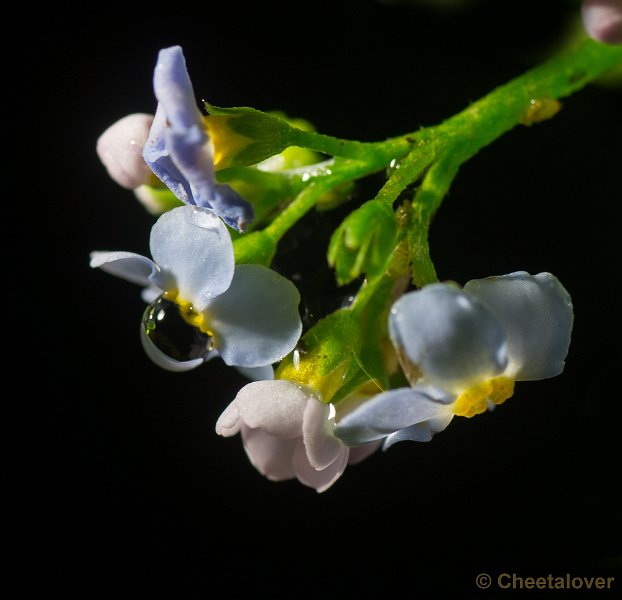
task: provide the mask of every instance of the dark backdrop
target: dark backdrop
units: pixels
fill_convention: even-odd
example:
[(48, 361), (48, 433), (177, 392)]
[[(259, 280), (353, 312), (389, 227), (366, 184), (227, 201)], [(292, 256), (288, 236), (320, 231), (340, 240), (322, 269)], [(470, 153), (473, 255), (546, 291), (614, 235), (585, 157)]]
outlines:
[[(510, 133), (463, 166), (432, 228), (432, 252), (441, 278), (460, 281), (518, 270), (554, 272), (572, 293), (577, 320), (565, 374), (552, 380), (518, 385), (515, 397), (494, 412), (471, 420), (459, 419), (429, 444), (403, 443), (350, 469), (332, 489), (320, 495), (294, 481), (276, 484), (263, 479), (246, 460), (239, 438), (224, 440), (214, 433), (215, 420), (245, 381), (217, 360), (184, 376), (160, 371), (143, 355), (136, 330), (143, 307), (136, 287), (87, 268), (91, 249), (125, 249), (147, 254), (152, 219), (128, 193), (109, 180), (94, 151), (96, 137), (112, 122), (130, 112), (155, 110), (150, 79), (158, 48), (181, 43), (198, 96), (220, 106), (248, 105), (310, 119), (323, 133), (372, 141), (438, 122), (548, 55), (567, 29), (577, 7), (566, 1), (479, 2), (444, 13), (412, 4), (361, 2), (262, 2), (247, 8), (237, 3), (169, 6), (165, 11), (144, 5), (116, 7), (93, 5), (76, 14), (53, 10), (40, 16), (42, 28), (32, 66), (43, 71), (30, 94), (50, 115), (38, 129), (45, 166), (44, 216), (39, 218), (47, 263), (48, 302), (36, 314), (46, 322), (44, 365), (27, 383), (45, 403), (45, 441), (37, 451), (28, 508), (35, 532), (27, 537), (30, 579), (68, 598), (136, 594), (140, 597), (238, 597), (259, 592), (288, 597), (435, 597), (440, 591), (482, 597), (473, 580), (478, 573), (610, 575), (620, 566), (610, 559), (622, 555), (619, 477), (620, 435), (614, 409), (619, 402), (619, 218), (621, 149), (619, 92), (593, 85), (565, 101), (563, 111), (551, 121)], [(301, 270), (300, 288), (312, 310), (320, 314), (338, 299), (329, 271), (319, 269), (328, 235), (339, 215), (308, 215), (284, 249), (283, 270)]]

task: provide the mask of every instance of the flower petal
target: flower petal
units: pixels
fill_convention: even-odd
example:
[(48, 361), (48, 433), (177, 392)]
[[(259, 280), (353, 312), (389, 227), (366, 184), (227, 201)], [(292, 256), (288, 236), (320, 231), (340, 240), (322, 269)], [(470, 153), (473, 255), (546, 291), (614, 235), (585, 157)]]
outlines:
[(343, 445), (332, 433), (334, 425), (334, 419), (329, 419), (330, 407), (315, 397), (310, 397), (308, 401), (304, 412), (302, 428), (304, 445), (309, 462), (314, 469), (324, 469), (334, 462), (342, 451)]
[(244, 448), (253, 466), (263, 475), (273, 481), (280, 481), (290, 479), (295, 476), (292, 464), (292, 458), (297, 446), (302, 446), (300, 438), (286, 439), (272, 435), (262, 429), (253, 429), (242, 424), (241, 432)]
[(226, 437), (230, 437), (236, 434), (241, 430), (242, 422), (235, 400), (234, 399), (227, 407), (220, 416), (216, 424), (215, 429), (217, 434)]
[(197, 311), (202, 310), (211, 298), (223, 293), (231, 283), (235, 267), (232, 242), (229, 233), (221, 220), (206, 210), (194, 207), (184, 206), (174, 209), (162, 215), (154, 225), (151, 231), (150, 247), (152, 255), (158, 266), (174, 277), (180, 298), (191, 303)]
[(143, 348), (148, 357), (158, 366), (163, 369), (172, 372), (183, 372), (191, 370), (201, 365), (205, 362), (205, 358), (199, 358), (187, 361), (181, 362), (169, 357), (156, 347), (146, 333), (144, 327), (141, 322), (140, 329), (140, 337)]
[(343, 473), (348, 463), (349, 449), (342, 446), (341, 450), (334, 461), (329, 466), (324, 469), (318, 470), (311, 465), (307, 456), (304, 445), (300, 444), (295, 449), (293, 457), (293, 466), (296, 476), (301, 483), (315, 489), (319, 493), (326, 491)]
[(191, 82), (187, 71), (182, 49), (178, 46), (160, 50), (154, 76), (154, 90), (159, 103), (151, 131), (143, 152), (144, 159), (153, 171), (173, 192), (183, 202), (212, 210), (234, 228), (241, 230), (253, 219), (252, 206), (244, 200), (229, 186), (217, 186), (215, 181), (212, 148), (204, 123), (203, 117), (197, 107)]
[(273, 381), (260, 381), (249, 383), (240, 390), (234, 401), (241, 417), (245, 424), (252, 428), (261, 428), (273, 435), (285, 438), (302, 437), (303, 414), (308, 400), (313, 394), (311, 390), (287, 380), (275, 380)]
[(96, 148), (97, 153), (112, 179), (120, 185), (128, 189), (133, 189), (149, 182), (153, 176), (142, 155), (142, 151), (148, 137), (153, 120), (153, 115), (139, 113), (135, 113), (121, 119), (112, 125), (98, 138)]
[(448, 410), (447, 414), (422, 422), (400, 430), (386, 437), (383, 444), (383, 450), (386, 450), (394, 444), (403, 441), (411, 441), (426, 442), (431, 441), (433, 435), (445, 429), (452, 420), (454, 415)]
[(590, 37), (600, 42), (608, 44), (622, 44), (622, 3), (618, 0), (583, 0), (581, 9), (584, 26), (586, 31)]
[(247, 368), (243, 367), (237, 367), (237, 371), (245, 377), (251, 381), (274, 380), (274, 369), (271, 364), (259, 367), (251, 367)]
[(382, 440), (378, 440), (359, 446), (351, 447), (349, 448), (350, 452), (349, 451), (348, 465), (354, 465), (360, 463), (368, 457), (379, 449), (382, 444)]
[(150, 278), (158, 273), (158, 266), (149, 258), (131, 252), (117, 251), (95, 251), (90, 253), (90, 266), (93, 268), (100, 268), (104, 271), (131, 282), (142, 286), (146, 286), (150, 285)]
[(370, 441), (381, 439), (394, 432), (429, 419), (442, 416), (452, 409), (448, 405), (435, 401), (427, 395), (409, 388), (400, 388), (379, 394), (342, 418), (335, 426), (334, 433), (342, 442), (349, 446), (357, 446)]
[(295, 286), (289, 281), (275, 272), (261, 265), (248, 264), (237, 266), (231, 285), (227, 291), (210, 302), (204, 311), (214, 333), (214, 346), (218, 351), (226, 364), (234, 366), (255, 367), (277, 362), (294, 349), (301, 333), (302, 326), (298, 311), (300, 296)]
[(476, 297), (492, 312), (505, 331), (510, 361), (508, 368), (508, 374), (520, 380), (535, 380), (555, 376), (563, 371), (565, 358), (569, 349), (573, 320), (573, 310), (570, 296), (558, 279), (549, 273), (541, 273), (533, 276), (525, 272), (516, 272), (508, 275), (469, 281), (464, 289), (471, 295)]
[(427, 382), (443, 387), (456, 392), (483, 378), (492, 378), (503, 372), (507, 364), (504, 332), (492, 314), (483, 306), (463, 292), (447, 284), (432, 284), (416, 292), (407, 293), (394, 303), (389, 319), (389, 327), (391, 338), (398, 352), (403, 353)]

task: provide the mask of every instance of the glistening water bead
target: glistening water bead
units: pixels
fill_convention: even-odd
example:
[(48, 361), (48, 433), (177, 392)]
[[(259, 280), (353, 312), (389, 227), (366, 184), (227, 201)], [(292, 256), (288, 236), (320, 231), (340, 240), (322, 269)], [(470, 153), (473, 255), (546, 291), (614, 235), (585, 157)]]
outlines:
[(206, 357), (212, 349), (212, 340), (210, 336), (188, 322), (181, 313), (179, 305), (161, 296), (154, 302), (148, 306), (143, 316), (142, 323), (146, 333), (153, 344), (162, 352), (172, 359), (182, 362)]

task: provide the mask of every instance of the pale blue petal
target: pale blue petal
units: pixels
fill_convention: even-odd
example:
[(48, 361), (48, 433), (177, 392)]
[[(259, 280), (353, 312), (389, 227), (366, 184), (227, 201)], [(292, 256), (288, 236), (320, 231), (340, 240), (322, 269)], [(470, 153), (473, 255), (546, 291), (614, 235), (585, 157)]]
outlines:
[(353, 411), (342, 418), (335, 426), (334, 435), (347, 445), (354, 446), (383, 438), (395, 432), (418, 423), (447, 414), (451, 409), (445, 404), (432, 400), (429, 396), (409, 388), (400, 388), (382, 393), (363, 403)]
[(457, 392), (479, 380), (494, 377), (502, 373), (507, 365), (507, 360), (504, 331), (493, 315), (480, 303), (454, 287), (446, 284), (434, 284), (417, 291), (406, 294), (393, 304), (389, 320), (390, 335), (396, 349), (404, 354), (422, 375), (426, 382)]
[(241, 265), (236, 268), (231, 285), (227, 291), (210, 302), (204, 311), (210, 327), (214, 334), (213, 340), (214, 346), (226, 363), (233, 366), (257, 367), (277, 362), (294, 349), (299, 338), (302, 327), (298, 311), (300, 296), (295, 286), (289, 281), (275, 272), (260, 265)]
[(191, 370), (199, 366), (205, 362), (205, 359), (200, 358), (182, 362), (175, 360), (163, 353), (160, 349), (155, 346), (145, 331), (144, 327), (141, 322), (140, 331), (140, 337), (143, 348), (148, 357), (158, 366), (165, 370), (173, 372), (183, 372)]
[(264, 365), (266, 366), (248, 368), (242, 367), (237, 367), (237, 371), (249, 380), (253, 381), (274, 380), (274, 368), (270, 365)]
[(431, 441), (433, 435), (445, 429), (452, 420), (454, 415), (448, 410), (446, 414), (411, 426), (398, 431), (385, 438), (383, 445), (383, 450), (386, 450), (394, 444), (403, 441), (411, 441), (426, 442)]
[(160, 268), (170, 274), (174, 279), (181, 299), (191, 303), (197, 311), (202, 310), (211, 299), (223, 293), (231, 283), (235, 267), (233, 249), (229, 233), (221, 220), (206, 210), (183, 205), (162, 215), (152, 228), (150, 243), (152, 256)]
[(215, 184), (212, 148), (204, 123), (203, 117), (197, 107), (194, 92), (187, 70), (182, 50), (179, 46), (160, 50), (154, 76), (154, 90), (159, 103), (149, 137), (143, 151), (143, 158), (153, 171), (171, 190), (183, 202), (212, 210), (232, 227), (241, 230), (253, 219), (253, 207), (228, 186)]
[(149, 258), (131, 252), (117, 251), (95, 251), (90, 254), (90, 266), (93, 268), (99, 268), (111, 274), (136, 284), (143, 286), (149, 285), (151, 281), (150, 278), (158, 273), (158, 266)]
[(477, 297), (494, 315), (505, 331), (510, 361), (508, 372), (519, 380), (536, 380), (555, 376), (563, 371), (565, 358), (569, 347), (573, 322), (573, 311), (572, 302), (569, 294), (556, 277), (549, 273), (541, 273), (533, 276), (525, 272), (517, 272), (507, 275), (469, 281), (464, 288), (470, 295)]

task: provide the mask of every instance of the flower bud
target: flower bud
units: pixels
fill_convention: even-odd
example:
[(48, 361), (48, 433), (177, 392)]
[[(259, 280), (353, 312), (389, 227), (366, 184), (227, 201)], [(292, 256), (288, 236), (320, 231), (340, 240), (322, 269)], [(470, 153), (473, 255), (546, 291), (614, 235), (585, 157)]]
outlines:
[(583, 22), (585, 29), (589, 36), (597, 41), (608, 44), (622, 44), (622, 0), (584, 0), (581, 8)]

